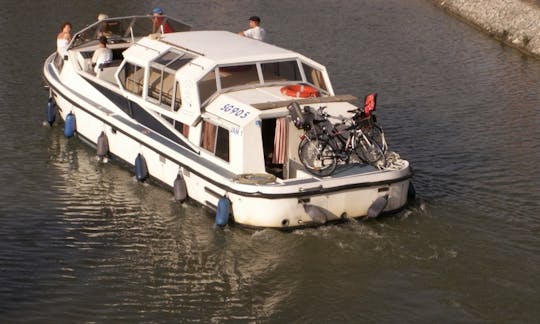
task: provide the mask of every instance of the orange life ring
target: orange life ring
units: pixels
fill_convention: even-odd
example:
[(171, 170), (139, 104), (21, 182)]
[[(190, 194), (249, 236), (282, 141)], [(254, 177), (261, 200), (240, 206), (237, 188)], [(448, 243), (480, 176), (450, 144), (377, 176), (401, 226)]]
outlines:
[(315, 88), (311, 86), (298, 84), (299, 85), (293, 85), (285, 86), (280, 89), (281, 93), (288, 96), (299, 98), (316, 97), (320, 97), (320, 92)]

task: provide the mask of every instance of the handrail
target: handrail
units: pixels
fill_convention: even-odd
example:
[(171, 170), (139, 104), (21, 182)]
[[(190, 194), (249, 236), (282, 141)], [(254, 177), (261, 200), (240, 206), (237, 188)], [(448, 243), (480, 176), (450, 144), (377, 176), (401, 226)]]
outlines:
[[(130, 37), (132, 41), (136, 38), (146, 36), (153, 33), (153, 16), (149, 15), (132, 15), (134, 16), (115, 17), (111, 17), (97, 21), (87, 26), (76, 33), (73, 38), (68, 47), (68, 50), (85, 44), (88, 42), (96, 40), (101, 32), (103, 27), (106, 26), (117, 28), (118, 33), (113, 36), (123, 39)], [(161, 18), (175, 26), (175, 30), (179, 32), (182, 31), (190, 30), (191, 26), (179, 20), (162, 15)], [(135, 23), (143, 21), (143, 23)]]

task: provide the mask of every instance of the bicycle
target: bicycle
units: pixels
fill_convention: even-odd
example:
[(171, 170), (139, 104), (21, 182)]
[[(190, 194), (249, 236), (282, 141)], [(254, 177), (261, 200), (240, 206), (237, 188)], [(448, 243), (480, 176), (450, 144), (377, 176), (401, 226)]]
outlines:
[(300, 160), (308, 172), (318, 176), (329, 176), (335, 171), (339, 161), (346, 164), (356, 161), (371, 165), (381, 169), (385, 164), (385, 154), (387, 147), (382, 128), (376, 124), (375, 117), (370, 111), (357, 109), (348, 112), (354, 113), (352, 118), (342, 119), (340, 123), (332, 124), (328, 118), (335, 118), (324, 111), (325, 107), (321, 107), (317, 110), (309, 106), (304, 107), (304, 111), (299, 118), (300, 106), (294, 102), (288, 108), (296, 126), (304, 130), (298, 150)]

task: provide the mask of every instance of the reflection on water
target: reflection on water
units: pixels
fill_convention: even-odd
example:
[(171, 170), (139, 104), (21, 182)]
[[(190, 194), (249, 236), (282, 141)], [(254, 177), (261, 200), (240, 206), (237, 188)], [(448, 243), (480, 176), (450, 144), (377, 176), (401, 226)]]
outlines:
[(360, 97), (371, 91), (379, 92), (377, 113), (393, 149), (412, 162), (419, 201), (391, 218), (283, 233), (270, 230), (254, 231), (233, 226), (220, 231), (213, 228), (213, 215), (194, 203), (176, 204), (171, 193), (152, 184), (143, 185), (134, 180), (133, 171), (113, 163), (97, 163), (94, 151), (76, 138), (64, 139), (61, 124), (43, 128), (47, 95), (39, 76), (43, 59), (54, 49), (59, 20), (71, 20), (77, 29), (103, 11), (111, 15), (149, 12), (148, 4), (124, 0), (102, 5), (98, 11), (92, 2), (42, 1), (22, 10), (16, 1), (0, 5), (0, 15), (8, 18), (24, 10), (29, 19), (0, 21), (7, 38), (0, 46), (0, 73), (5, 80), (0, 85), (0, 131), (2, 135), (0, 211), (0, 318), (7, 322), (48, 322), (58, 317), (67, 322), (260, 322), (404, 322), (477, 322), (481, 321), (532, 322), (540, 317), (536, 303), (540, 278), (540, 255), (539, 176), (534, 167), (539, 163), (540, 123), (539, 110), (540, 63), (500, 44), (423, 1), (327, 1), (314, 4), (300, 1), (278, 3), (239, 0), (213, 3), (164, 1), (160, 3), (172, 16), (179, 17), (199, 28), (243, 30), (250, 15), (260, 14), (271, 42), (305, 53), (328, 66), (337, 94), (350, 93)]
[[(42, 280), (60, 280), (62, 285), (46, 290), (44, 296), (38, 292), (44, 288), (39, 281), (35, 283), (39, 289), (27, 292), (22, 298), (46, 299), (35, 311), (36, 315), (47, 312), (51, 305), (56, 305), (54, 312), (60, 314), (72, 314), (74, 320), (82, 313), (88, 319), (99, 320), (129, 311), (134, 305), (143, 305), (150, 312), (181, 315), (187, 318), (200, 318), (219, 322), (232, 319), (254, 319), (272, 316), (275, 312), (274, 308), (288, 296), (294, 286), (285, 280), (276, 282), (271, 274), (292, 249), (281, 239), (288, 234), (272, 231), (247, 232), (240, 228), (214, 229), (211, 215), (193, 204), (180, 205), (174, 202), (170, 193), (152, 185), (136, 183), (131, 173), (113, 164), (104, 164), (97, 161), (92, 150), (78, 141), (66, 140), (59, 130), (52, 130), (50, 138), (50, 166), (61, 179), (61, 186), (55, 187), (56, 193), (48, 204), (54, 209), (55, 235), (47, 241), (63, 251), (35, 251), (54, 255), (57, 268), (52, 266), (47, 258), (42, 261), (45, 267)], [(253, 289), (265, 278), (274, 282), (275, 289), (252, 300)], [(101, 310), (87, 310), (87, 304), (100, 305)], [(70, 303), (61, 305), (66, 298), (78, 301), (76, 306)], [(146, 318), (141, 313), (139, 319)], [(284, 253), (272, 253), (277, 250)]]
[[(93, 151), (72, 140), (66, 141), (58, 131), (52, 138), (50, 149), (52, 166), (63, 179), (55, 202), (64, 206), (57, 217), (64, 232), (58, 243), (80, 256), (71, 260), (63, 260), (62, 277), (72, 282), (66, 289), (73, 289), (72, 285), (86, 287), (80, 291), (80, 298), (93, 298), (102, 294), (104, 289), (108, 291), (100, 300), (104, 307), (113, 308), (117, 311), (127, 311), (135, 305), (145, 305), (162, 313), (179, 314), (192, 318), (206, 318), (215, 322), (230, 319), (232, 313), (236, 319), (257, 319), (274, 314), (273, 305), (278, 305), (291, 289), (290, 285), (276, 284), (279, 289), (256, 301), (251, 301), (250, 290), (287, 255), (270, 253), (284, 244), (279, 238), (286, 234), (271, 231), (267, 232), (245, 232), (241, 229), (214, 230), (212, 217), (193, 204), (178, 205), (174, 202), (170, 193), (150, 185), (137, 183), (129, 172), (114, 165), (104, 165), (96, 160)], [(58, 298), (64, 298), (65, 291), (58, 291)], [(230, 246), (238, 247), (231, 251)]]

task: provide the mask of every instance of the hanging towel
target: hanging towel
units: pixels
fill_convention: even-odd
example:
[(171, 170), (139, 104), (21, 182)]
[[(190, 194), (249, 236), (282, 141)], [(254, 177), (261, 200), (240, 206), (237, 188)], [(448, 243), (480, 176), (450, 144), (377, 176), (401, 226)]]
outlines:
[(286, 160), (287, 154), (288, 129), (289, 125), (287, 117), (276, 118), (276, 124), (274, 142), (274, 153), (272, 159), (272, 163), (277, 164), (284, 164)]

